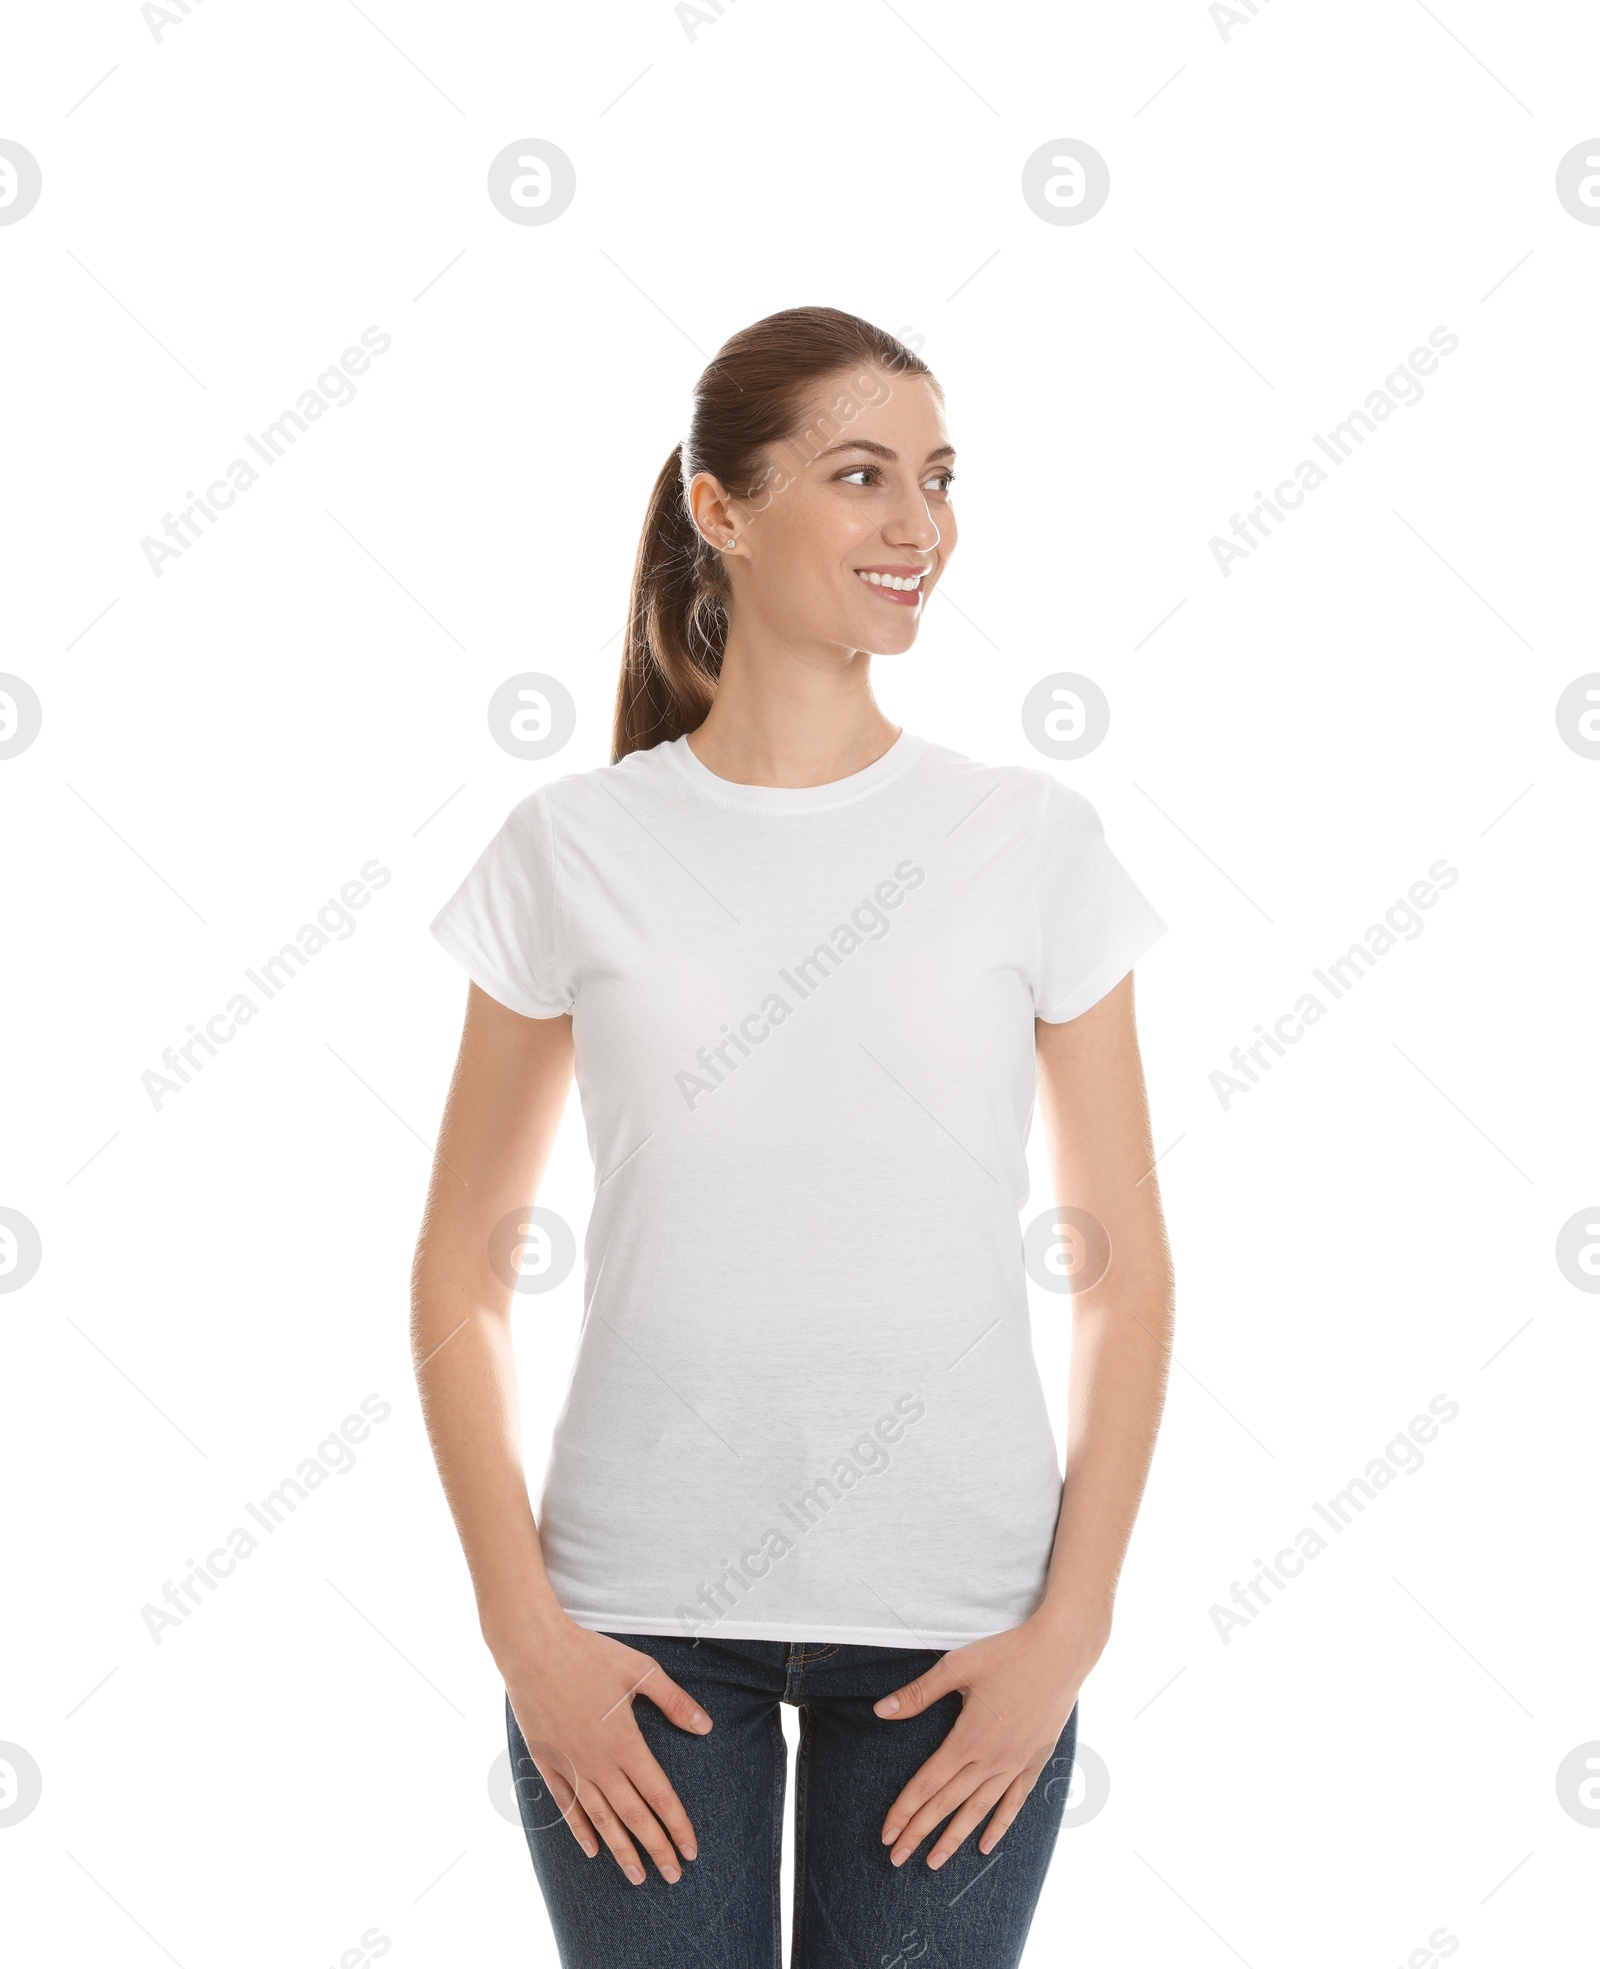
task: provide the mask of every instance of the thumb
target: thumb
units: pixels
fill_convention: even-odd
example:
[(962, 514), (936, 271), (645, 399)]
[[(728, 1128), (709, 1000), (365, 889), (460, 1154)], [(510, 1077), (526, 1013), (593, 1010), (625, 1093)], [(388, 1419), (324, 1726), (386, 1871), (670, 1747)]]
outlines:
[(961, 1686), (957, 1677), (947, 1666), (949, 1656), (942, 1656), (930, 1669), (874, 1704), (874, 1713), (882, 1718), (904, 1720), (921, 1714), (936, 1701)]
[(644, 1694), (668, 1720), (683, 1729), (699, 1734), (708, 1733), (713, 1727), (711, 1719), (690, 1694), (679, 1685), (657, 1664), (641, 1685), (638, 1692)]

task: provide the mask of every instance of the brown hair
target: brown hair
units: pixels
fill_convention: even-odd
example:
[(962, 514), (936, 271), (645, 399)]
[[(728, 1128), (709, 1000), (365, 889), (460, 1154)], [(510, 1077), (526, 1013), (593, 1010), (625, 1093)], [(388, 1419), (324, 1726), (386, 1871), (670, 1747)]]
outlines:
[[(827, 307), (797, 307), (767, 316), (730, 337), (703, 371), (694, 388), (688, 436), (669, 454), (651, 493), (635, 564), (614, 717), (612, 761), (691, 732), (704, 720), (713, 699), (727, 639), (730, 586), (721, 555), (699, 533), (689, 512), (685, 491), (696, 472), (709, 471), (733, 496), (754, 499), (770, 474), (767, 452), (779, 442), (796, 439), (812, 387), (833, 375), (876, 367), (894, 374), (933, 376), (926, 363), (896, 337), (857, 316)], [(837, 437), (837, 428), (821, 435), (815, 449)]]

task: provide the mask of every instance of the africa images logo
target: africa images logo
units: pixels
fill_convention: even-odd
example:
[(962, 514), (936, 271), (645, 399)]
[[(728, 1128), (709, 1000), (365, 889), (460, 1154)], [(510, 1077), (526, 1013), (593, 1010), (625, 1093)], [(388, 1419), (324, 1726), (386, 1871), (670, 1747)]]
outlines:
[(891, 878), (878, 883), (870, 896), (854, 906), (847, 922), (841, 923), (805, 957), (777, 971), (778, 977), (795, 997), (794, 1005), (777, 989), (766, 994), (759, 1007), (739, 1021), (737, 1030), (724, 1022), (721, 1039), (698, 1049), (694, 1057), (700, 1071), (682, 1070), (675, 1076), (677, 1088), (690, 1110), (736, 1072), (741, 1058), (747, 1058), (796, 1012), (799, 1003), (813, 996), (866, 941), (880, 941), (893, 925), (887, 912), (903, 906), (906, 891), (918, 887), (925, 879), (925, 871), (908, 857), (897, 864)]
[(374, 324), (361, 332), (359, 347), (351, 345), (299, 395), (294, 408), (286, 408), (258, 434), (245, 433), (244, 443), (261, 462), (257, 465), (239, 456), (228, 464), (224, 475), (208, 484), (203, 495), (190, 487), (178, 515), (164, 513), (162, 530), (166, 540), (147, 534), (139, 543), (154, 577), (162, 578), (165, 562), (178, 560), (202, 540), (205, 534), (237, 500), (239, 493), (250, 490), (330, 408), (346, 408), (358, 394), (354, 379), (370, 369), (373, 355), (382, 356), (392, 345), (392, 337)]

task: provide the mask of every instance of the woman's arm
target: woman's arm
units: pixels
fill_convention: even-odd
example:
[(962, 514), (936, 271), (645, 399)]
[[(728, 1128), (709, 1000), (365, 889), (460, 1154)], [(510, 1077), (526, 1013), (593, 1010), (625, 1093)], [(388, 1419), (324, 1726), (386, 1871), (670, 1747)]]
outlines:
[(702, 1734), (712, 1726), (701, 1710), (649, 1657), (577, 1625), (562, 1610), (546, 1574), (522, 1462), (510, 1317), (514, 1294), (490, 1264), (491, 1234), (503, 1217), (530, 1204), (548, 1160), (573, 1076), (571, 1016), (532, 1020), (505, 1007), (473, 984), (413, 1265), (411, 1335), (418, 1385), (433, 1451), (473, 1581), (481, 1627), (535, 1761), (580, 1843), (593, 1857), (597, 1831), (631, 1880), (645, 1880), (630, 1829), (671, 1881), (680, 1877), (671, 1841), (691, 1860), (696, 1845), (688, 1817), (638, 1729), (629, 1698), (642, 1691), (677, 1725)]
[(947, 1653), (929, 1674), (876, 1705), (879, 1715), (909, 1717), (954, 1690), (963, 1694), (963, 1711), (947, 1737), (891, 1806), (882, 1833), (897, 1866), (944, 1820), (950, 1820), (929, 1853), (930, 1866), (941, 1865), (994, 1807), (979, 1850), (990, 1851), (1014, 1818), (1049, 1759), (1081, 1686), (1109, 1639), (1115, 1590), (1149, 1469), (1164, 1398), (1173, 1327), (1173, 1275), (1158, 1193), (1146, 1092), (1136, 1036), (1131, 973), (1086, 1014), (1062, 1024), (1036, 1023), (1039, 1099), (1058, 1204), (1072, 1205), (1096, 1218), (1110, 1238), (1111, 1260), (1103, 1279), (1074, 1294), (1065, 1485), (1045, 1591), (1038, 1609), (1020, 1628)]
[(1089, 1212), (1109, 1234), (1111, 1261), (1103, 1278), (1072, 1296), (1072, 1335), (1065, 1486), (1041, 1617), (1067, 1635), (1082, 1630), (1109, 1638), (1113, 1598), (1151, 1462), (1164, 1400), (1174, 1327), (1174, 1277), (1160, 1202), (1146, 1091), (1136, 1037), (1132, 974), (1081, 1018), (1059, 1025), (1036, 1022), (1040, 1106), (1057, 1200)]

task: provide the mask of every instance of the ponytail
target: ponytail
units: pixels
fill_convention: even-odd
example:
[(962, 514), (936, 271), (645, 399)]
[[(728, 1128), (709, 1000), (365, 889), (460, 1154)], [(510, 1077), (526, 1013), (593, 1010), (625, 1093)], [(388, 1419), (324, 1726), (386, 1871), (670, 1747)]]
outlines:
[(668, 741), (699, 726), (708, 712), (719, 676), (727, 632), (727, 577), (720, 558), (699, 533), (687, 509), (681, 443), (673, 448), (652, 489), (636, 558), (613, 738), (613, 764), (628, 752)]

